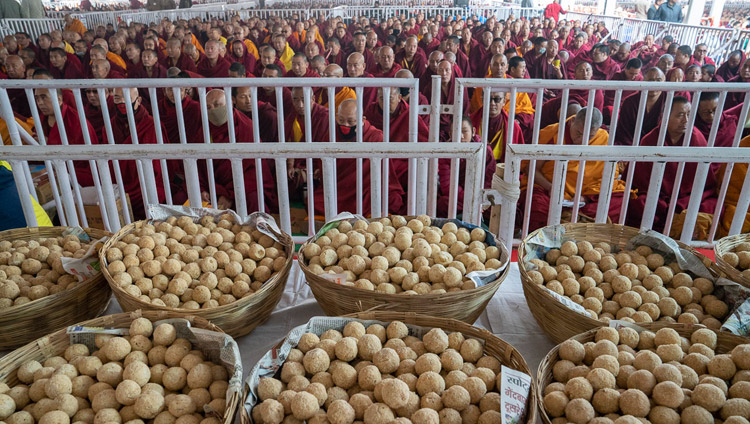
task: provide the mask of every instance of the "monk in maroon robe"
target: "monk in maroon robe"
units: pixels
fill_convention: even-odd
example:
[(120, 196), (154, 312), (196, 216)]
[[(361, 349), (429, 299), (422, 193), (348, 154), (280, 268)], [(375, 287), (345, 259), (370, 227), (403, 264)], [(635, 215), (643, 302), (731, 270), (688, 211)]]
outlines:
[(709, 141), (711, 128), (716, 119), (720, 119), (717, 134), (713, 146), (716, 147), (732, 147), (736, 130), (738, 125), (737, 118), (734, 114), (728, 112), (725, 108), (723, 113), (718, 110), (719, 92), (703, 92), (701, 94), (696, 114), (694, 126), (698, 129), (707, 141)]
[[(628, 61), (623, 70), (615, 74), (611, 79), (614, 81), (643, 81), (643, 75), (641, 74), (642, 64), (640, 59), (635, 58)], [(616, 90), (606, 90), (603, 95), (604, 101), (604, 108), (602, 111), (605, 123), (611, 122), (612, 115)], [(632, 90), (623, 90), (621, 97), (621, 101), (625, 99), (629, 96), (639, 92)]]
[(439, 63), (444, 60), (445, 57), (443, 52), (436, 50), (431, 53), (428, 58), (427, 66), (420, 79), (419, 85), (420, 93), (424, 95), (429, 101), (432, 90), (432, 77), (437, 74), (437, 68)]
[[(410, 142), (409, 133), (409, 121), (410, 111), (409, 106), (402, 98), (399, 88), (392, 88), (389, 101), (390, 107), (390, 117), (389, 142)], [(370, 124), (379, 130), (384, 131), (383, 107), (384, 103), (383, 90), (378, 88), (378, 99), (377, 103), (371, 103), (365, 107), (364, 116)], [(390, 165), (398, 177), (402, 187), (406, 190), (408, 189), (408, 159), (400, 159), (396, 158), (389, 161)], [(429, 128), (423, 120), (417, 118), (417, 142), (423, 142), (428, 141)]]
[(581, 53), (590, 50), (586, 46), (586, 37), (585, 33), (578, 33), (574, 38), (572, 42), (566, 46), (566, 50), (570, 53), (571, 61), (575, 57)]
[(307, 58), (304, 53), (298, 52), (293, 56), (291, 68), (283, 77), (293, 77), (306, 78), (321, 77), (318, 73), (309, 66), (309, 62)]
[(260, 60), (256, 62), (254, 69), (252, 73), (257, 77), (262, 77), (264, 68), (269, 65), (274, 65), (279, 68), (280, 72), (279, 77), (284, 75), (286, 73), (286, 69), (283, 63), (277, 58), (276, 54), (276, 50), (272, 46), (268, 46), (261, 48), (260, 55)]
[(584, 61), (592, 64), (592, 80), (610, 80), (620, 69), (616, 63), (609, 55), (609, 47), (605, 44), (595, 44), (591, 50), (587, 52), (583, 52), (569, 62), (568, 67), (569, 72), (574, 71), (577, 64)]
[[(736, 76), (726, 81), (730, 83), (746, 83), (750, 82), (750, 60), (745, 60)], [(734, 107), (744, 102), (746, 91), (741, 91), (739, 92), (728, 92), (724, 107), (726, 109)]]
[[(356, 133), (361, 131), (363, 142), (383, 142), (383, 133), (366, 120), (362, 120), (362, 128), (357, 127), (356, 101), (352, 99), (346, 99), (340, 106), (336, 117), (337, 127), (337, 142), (353, 142), (357, 140)], [(354, 179), (359, 178), (357, 171), (357, 159), (336, 159), (337, 183), (337, 210), (341, 212), (346, 211), (357, 212), (357, 191), (354, 184)], [(389, 210), (382, 213), (403, 213), (405, 209), (404, 199), (406, 196), (392, 165), (391, 165), (388, 182)], [(370, 216), (371, 207), (370, 192), (370, 164), (368, 159), (363, 159), (362, 164), (362, 215)], [(315, 211), (319, 214), (325, 214), (325, 196), (323, 184), (319, 183), (315, 185), (314, 197)]]
[[(347, 73), (349, 78), (368, 78), (373, 76), (370, 73), (366, 72), (366, 63), (363, 57), (360, 53), (355, 52), (350, 54), (347, 60)], [(368, 104), (376, 101), (377, 93), (376, 88), (363, 88), (363, 104)]]
[(225, 58), (232, 62), (232, 63), (237, 62), (243, 64), (246, 70), (251, 72), (255, 69), (256, 59), (254, 55), (248, 52), (247, 48), (242, 40), (236, 39), (231, 43), (231, 50), (227, 52)]
[[(491, 150), (494, 159), (500, 162), (504, 162), (505, 158), (505, 146), (507, 143), (508, 121), (508, 114), (504, 109), (509, 99), (508, 93), (492, 92), (490, 95), (489, 119), (487, 133), (487, 145)], [(482, 120), (484, 114), (483, 109), (480, 109), (471, 115), (471, 123), (474, 128), (478, 128), (478, 133), (481, 137), (483, 129)], [(513, 135), (511, 144), (524, 144), (524, 139), (522, 129), (518, 122), (514, 120), (513, 125)]]
[[(263, 87), (258, 90), (258, 100), (268, 103), (278, 110), (282, 108), (278, 105), (276, 96), (275, 87)], [(282, 69), (272, 63), (264, 68), (262, 75), (263, 78), (279, 78), (281, 76)], [(291, 92), (288, 87), (281, 87), (282, 91), (282, 99), (284, 114), (292, 107)]]
[[(438, 179), (439, 183), (437, 205), (437, 216), (448, 216), (450, 195), (451, 177), (451, 159), (438, 159)], [(463, 209), (465, 187), (466, 159), (459, 159), (458, 182), (456, 197), (457, 205), (457, 213), (461, 213)], [(492, 181), (496, 166), (496, 161), (492, 151), (491, 147), (487, 144), (485, 158), (485, 162), (484, 181), (483, 188), (488, 189), (492, 187)], [(461, 142), (466, 142), (481, 143), (481, 139), (470, 119), (465, 117), (462, 121), (461, 138)]]
[[(230, 139), (227, 115), (226, 98), (223, 90), (213, 90), (206, 94), (206, 100), (210, 134), (212, 143), (229, 143)], [(231, 163), (228, 159), (213, 160), (214, 177), (218, 208), (230, 208), (234, 207), (235, 196)], [(242, 169), (244, 177), (246, 204), (248, 213), (259, 210), (257, 180), (256, 175), (255, 160), (251, 159), (242, 160)], [(276, 185), (269, 164), (264, 161), (262, 167), (263, 185), (262, 189), (267, 210), (274, 211), (278, 209)], [(250, 119), (237, 109), (233, 109), (233, 115), (235, 138), (236, 143), (254, 143), (252, 123)], [(201, 175), (201, 187), (208, 187), (208, 181), (207, 176)]]
[[(540, 129), (558, 122), (561, 108), (562, 96), (558, 96), (551, 99), (543, 104)], [(584, 107), (588, 106), (589, 90), (582, 89), (577, 90), (571, 89), (569, 92), (568, 104), (574, 103)], [(591, 80), (593, 70), (591, 65), (587, 62), (580, 62), (575, 69), (575, 80)], [(595, 90), (594, 102), (593, 106), (601, 111), (603, 109), (604, 101), (602, 90)]]
[(434, 51), (440, 47), (440, 40), (434, 38), (431, 33), (427, 32), (421, 39), (418, 44), (421, 49), (427, 57)]
[[(185, 129), (185, 139), (187, 143), (204, 143), (200, 105), (199, 102), (186, 95), (187, 90), (183, 87), (180, 92), (182, 107), (182, 112)], [(159, 102), (159, 110), (161, 122), (165, 129), (167, 136), (166, 142), (176, 144), (181, 143), (179, 128), (179, 123), (173, 90), (170, 86), (163, 89), (164, 96)]]
[[(262, 142), (278, 142), (278, 126), (276, 109), (269, 103), (258, 100), (258, 117), (259, 137)], [(232, 91), (233, 104), (239, 110), (252, 120), (252, 104), (251, 91), (250, 87), (235, 87)]]
[(427, 64), (427, 58), (422, 50), (418, 47), (418, 42), (416, 37), (408, 37), (405, 43), (404, 49), (397, 54), (395, 60), (401, 67), (403, 69), (407, 69), (413, 74), (415, 78), (420, 78), (425, 71)]
[(740, 50), (736, 50), (731, 52), (727, 59), (719, 66), (714, 75), (714, 79), (718, 82), (723, 82), (728, 81), (738, 75), (740, 67), (746, 61), (744, 52)]
[[(448, 60), (443, 60), (438, 66), (438, 73), (441, 77), (441, 87), (440, 104), (445, 105), (456, 105), (455, 88), (456, 79), (453, 76), (454, 66)], [(452, 130), (453, 114), (440, 114), (440, 137), (441, 141), (450, 141), (452, 134)], [(465, 114), (469, 112), (470, 103), (467, 91), (465, 87), (461, 95), (463, 96), (462, 113)]]
[(176, 67), (183, 71), (188, 71), (197, 73), (197, 68), (194, 61), (187, 55), (182, 52), (182, 44), (179, 39), (171, 39), (167, 41), (166, 50), (167, 55), (162, 63), (165, 68)]
[(207, 78), (225, 78), (229, 76), (228, 72), (229, 70), (230, 62), (220, 56), (219, 51), (218, 41), (212, 40), (206, 41), (205, 50), (206, 54), (205, 58), (200, 61), (197, 66), (198, 73)]
[[(145, 208), (140, 184), (140, 180), (135, 160), (120, 160), (119, 164), (125, 191), (129, 196), (133, 213), (136, 220), (145, 218)], [(131, 88), (130, 92), (138, 140), (139, 144), (157, 144), (155, 132), (156, 128), (152, 117), (145, 108), (141, 106), (141, 99), (136, 88)], [(122, 88), (115, 88), (114, 101), (117, 112), (111, 118), (111, 124), (115, 144), (133, 144)], [(154, 179), (159, 203), (165, 200), (160, 168), (157, 161), (150, 161), (146, 160), (143, 167), (153, 165)], [(102, 128), (102, 139), (107, 140), (106, 130)], [(163, 132), (163, 128), (158, 129)]]
[[(663, 231), (670, 203), (675, 187), (679, 163), (667, 162), (663, 178), (662, 186), (658, 188), (650, 185), (652, 162), (637, 162), (633, 180), (633, 188), (638, 190), (638, 197), (629, 204), (628, 225), (640, 226), (647, 197), (649, 190), (659, 190), (658, 201), (654, 217), (653, 229), (657, 231)], [(666, 135), (663, 145), (666, 148), (673, 146), (683, 146), (688, 126), (691, 104), (684, 97), (675, 97), (673, 101), (667, 124)], [(688, 207), (697, 168), (697, 163), (686, 163), (683, 172), (676, 203), (675, 214), (679, 214)], [(713, 214), (717, 203), (717, 183), (713, 172), (709, 172), (704, 186), (699, 208), (699, 212)], [(641, 140), (640, 146), (658, 146), (661, 127), (656, 127)], [(702, 147), (707, 147), (706, 140), (697, 128), (693, 128), (689, 146)]]
[(342, 44), (340, 40), (336, 37), (332, 37), (326, 41), (328, 48), (325, 54), (325, 58), (329, 64), (338, 64), (343, 70), (346, 66), (346, 55), (342, 48)]
[[(8, 89), (7, 91), (10, 99), (12, 110), (16, 113), (21, 115), (25, 118), (29, 118), (31, 115), (27, 97), (24, 89)], [(14, 55), (6, 57), (5, 64), (8, 79), (13, 80), (21, 80), (26, 78), (26, 67), (21, 57)]]
[(395, 75), (401, 68), (399, 64), (394, 62), (395, 58), (392, 47), (385, 46), (380, 49), (379, 62), (372, 77), (379, 78), (393, 78)]
[[(642, 129), (640, 134), (635, 134), (635, 127), (639, 114), (639, 105), (641, 96), (641, 92), (637, 92), (624, 99), (620, 108), (620, 113), (617, 125), (614, 143), (617, 145), (623, 145), (627, 146), (634, 145), (634, 141), (641, 138), (659, 125), (661, 120), (662, 113), (666, 99), (667, 93), (660, 91), (647, 91), (647, 97), (646, 110), (643, 119)], [(659, 68), (651, 68), (646, 74), (645, 81), (654, 82), (663, 82), (666, 78)]]
[[(62, 138), (59, 132), (59, 126), (60, 122), (57, 122), (54, 111), (53, 100), (49, 89), (35, 89), (35, 97), (47, 145), (63, 145)], [(58, 90), (57, 102), (60, 109), (62, 121), (67, 137), (67, 144), (72, 145), (85, 145), (84, 136), (77, 111), (66, 104), (63, 103), (61, 94)], [(78, 184), (82, 186), (93, 186), (94, 184), (92, 172), (88, 161), (74, 161), (74, 167)], [(91, 144), (98, 144), (98, 139), (92, 125), (86, 120), (87, 128), (89, 133)]]
[(350, 55), (355, 52), (361, 54), (364, 61), (366, 70), (372, 69), (376, 62), (373, 54), (370, 50), (366, 48), (366, 37), (364, 33), (360, 32), (355, 33), (352, 41), (352, 45), (353, 49), (350, 51)]
[[(91, 124), (93, 128), (99, 129), (104, 127), (104, 118), (97, 89), (85, 89), (86, 100), (84, 103), (84, 110), (87, 121)], [(116, 112), (112, 96), (107, 90), (105, 90), (107, 107), (110, 118)]]
[(85, 74), (82, 66), (78, 58), (72, 54), (67, 54), (62, 48), (52, 48), (50, 51), (50, 72), (55, 79), (83, 79)]

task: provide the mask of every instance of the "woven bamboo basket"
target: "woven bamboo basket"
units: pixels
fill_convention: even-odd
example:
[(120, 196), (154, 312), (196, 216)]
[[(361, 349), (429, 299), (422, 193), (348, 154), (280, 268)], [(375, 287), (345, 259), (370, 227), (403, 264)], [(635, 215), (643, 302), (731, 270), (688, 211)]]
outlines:
[[(543, 402), (545, 387), (553, 381), (553, 368), (559, 357), (559, 343), (546, 356), (540, 363), (537, 371), (534, 389), (536, 391), (535, 400), (537, 403), (538, 414), (544, 424), (551, 424), (551, 420), (544, 409)], [(748, 343), (748, 339), (726, 332), (713, 331), (717, 334), (717, 341), (716, 354), (729, 353), (736, 345)], [(651, 323), (647, 324), (637, 324), (647, 330), (654, 332), (660, 328), (668, 327), (676, 330), (680, 336), (685, 337), (689, 339), (693, 332), (699, 329), (704, 329), (704, 326), (695, 326), (687, 324), (658, 324)], [(583, 344), (595, 340), (595, 336), (597, 329), (592, 329), (569, 338), (578, 341)]]
[[(21, 384), (16, 373), (19, 367), (26, 362), (34, 360), (41, 362), (53, 356), (62, 356), (66, 348), (70, 346), (70, 337), (65, 328), (40, 338), (16, 350), (0, 359), (0, 383), (4, 383), (11, 387)], [(122, 313), (105, 316), (78, 323), (82, 326), (110, 328), (129, 328), (132, 321), (143, 316), (153, 322), (166, 319), (181, 318), (188, 320), (192, 327), (223, 333), (221, 329), (203, 318), (192, 316), (185, 316), (163, 311), (137, 311), (130, 313)], [(240, 394), (235, 394), (230, 398), (226, 400), (226, 411), (222, 420), (222, 424), (229, 424), (233, 422), (240, 399)], [(230, 376), (232, 370), (228, 370)]]
[[(537, 392), (533, 386), (533, 376), (526, 362), (521, 353), (508, 343), (488, 331), (451, 318), (427, 316), (409, 312), (371, 311), (347, 315), (346, 318), (354, 318), (364, 321), (379, 321), (383, 322), (400, 321), (406, 324), (430, 328), (440, 328), (448, 332), (460, 332), (467, 337), (484, 341), (484, 353), (497, 359), (502, 365), (525, 373), (532, 377), (532, 383), (527, 400), (526, 413), (523, 423), (536, 424), (537, 420), (536, 398)], [(252, 420), (247, 407), (241, 409), (241, 424), (252, 424)], [(279, 349), (285, 340), (283, 339), (272, 348)], [(247, 383), (242, 397), (247, 400)]]
[(728, 278), (746, 287), (750, 287), (750, 278), (744, 276), (740, 270), (732, 266), (722, 259), (722, 256), (726, 253), (733, 252), (738, 245), (745, 242), (750, 242), (750, 233), (740, 234), (732, 236), (726, 236), (719, 240), (715, 245), (714, 250), (716, 263), (722, 271), (726, 274)]
[[(348, 286), (339, 285), (312, 272), (309, 268), (303, 255), (299, 255), (299, 264), (306, 278), (307, 283), (317, 301), (326, 314), (333, 316), (339, 316), (367, 311), (372, 309), (402, 312), (413, 312), (420, 315), (439, 316), (458, 320), (471, 324), (479, 317), (492, 297), (506, 278), (510, 267), (508, 265), (496, 280), (473, 289), (441, 294), (407, 295), (382, 293)], [(501, 262), (510, 257), (504, 245), (496, 244), (500, 251), (500, 258)], [(300, 253), (309, 244), (317, 239), (312, 237), (300, 249)], [(406, 216), (408, 220), (416, 217)], [(463, 224), (458, 228), (468, 226)], [(488, 237), (492, 235), (487, 231)]]
[[(97, 317), (105, 311), (111, 298), (111, 290), (99, 272), (93, 277), (67, 290), (25, 304), (0, 310), (0, 350), (6, 350), (21, 346), (33, 340), (77, 322)], [(0, 241), (31, 240), (59, 236), (69, 227), (32, 227), (0, 231)], [(93, 240), (112, 235), (106, 231), (89, 228), (84, 230)]]
[[(569, 308), (557, 300), (543, 287), (534, 283), (528, 275), (524, 259), (527, 249), (527, 243), (543, 229), (538, 229), (527, 236), (523, 241), (518, 249), (519, 267), (524, 292), (530, 311), (542, 329), (554, 343), (559, 343), (569, 338), (605, 324), (602, 322), (585, 316)], [(632, 238), (640, 233), (637, 228), (612, 224), (578, 223), (576, 224), (564, 224), (566, 239), (595, 243), (604, 242), (609, 243), (614, 251), (623, 249)], [(699, 258), (714, 276), (722, 275), (721, 270), (709, 259), (692, 248), (676, 240), (680, 247), (687, 250)]]
[(115, 284), (107, 268), (106, 251), (123, 237), (152, 221), (138, 221), (124, 227), (110, 238), (100, 252), (100, 260), (102, 264), (102, 273), (109, 284), (123, 311), (128, 312), (137, 310), (152, 311), (167, 311), (182, 316), (197, 316), (210, 321), (231, 336), (236, 338), (248, 334), (255, 328), (267, 320), (283, 294), (293, 260), (294, 244), (291, 237), (283, 232), (277, 236), (284, 248), (287, 260), (282, 270), (264, 283), (260, 289), (252, 295), (244, 297), (232, 303), (214, 308), (196, 310), (183, 308), (172, 308), (155, 305), (137, 298), (128, 293), (122, 288)]

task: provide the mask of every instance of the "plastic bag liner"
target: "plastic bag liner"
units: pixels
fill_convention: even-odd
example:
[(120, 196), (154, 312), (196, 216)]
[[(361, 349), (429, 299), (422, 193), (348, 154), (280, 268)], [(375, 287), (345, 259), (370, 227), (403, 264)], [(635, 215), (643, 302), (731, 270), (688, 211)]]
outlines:
[[(244, 407), (250, 417), (252, 409), (258, 402), (257, 388), (261, 377), (273, 377), (283, 365), (287, 358), (291, 349), (297, 345), (302, 335), (306, 333), (312, 333), (319, 335), (330, 329), (342, 331), (347, 324), (353, 321), (361, 322), (366, 327), (373, 324), (379, 324), (385, 327), (390, 323), (374, 320), (363, 320), (354, 318), (338, 317), (313, 317), (307, 324), (296, 327), (285, 338), (280, 347), (269, 350), (250, 372), (245, 382), (248, 396), (244, 399)], [(420, 338), (433, 328), (413, 325), (404, 322), (409, 331), (408, 335)], [(511, 370), (503, 365), (509, 378), (513, 377), (520, 378), (526, 383), (526, 397), (530, 384), (531, 377), (520, 371)], [(519, 417), (523, 415), (523, 408), (516, 406), (517, 412)], [(484, 340), (477, 339), (483, 346)], [(517, 389), (522, 393), (524, 390)]]
[(279, 237), (282, 233), (272, 216), (262, 212), (254, 212), (243, 219), (233, 210), (224, 210), (209, 208), (202, 208), (183, 206), (159, 204), (149, 206), (149, 214), (154, 221), (163, 221), (170, 217), (175, 217), (186, 216), (194, 218), (200, 218), (206, 216), (210, 216), (217, 218), (225, 214), (229, 214), (233, 216), (236, 223), (243, 225), (249, 225), (255, 227), (262, 233), (272, 238), (277, 242), (281, 242)]
[[(161, 324), (171, 324), (175, 327), (178, 338), (184, 338), (191, 342), (193, 346), (205, 354), (207, 360), (218, 364), (222, 364), (230, 371), (226, 398), (228, 402), (234, 395), (241, 396), (242, 390), (242, 378), (243, 372), (239, 348), (235, 340), (229, 335), (209, 330), (192, 327), (189, 321), (181, 318), (175, 318), (157, 321), (153, 323), (154, 328)], [(75, 325), (67, 328), (71, 344), (85, 344), (92, 352), (96, 350), (95, 339), (96, 335), (103, 334), (122, 336), (129, 336), (129, 328), (123, 328), (86, 327)], [(218, 414), (218, 412), (206, 409), (205, 412)]]
[[(695, 275), (712, 281), (724, 300), (728, 305), (730, 311), (740, 307), (742, 302), (750, 296), (750, 289), (744, 287), (727, 279), (715, 277), (699, 258), (686, 249), (680, 247), (675, 240), (656, 231), (645, 229), (641, 229), (638, 235), (634, 236), (626, 245), (626, 250), (633, 250), (638, 246), (644, 245), (663, 255), (666, 261), (675, 260), (682, 269)], [(547, 252), (555, 248), (559, 248), (567, 241), (580, 241), (566, 236), (566, 226), (561, 224), (545, 227), (526, 243), (526, 253), (523, 260), (529, 270), (536, 270), (537, 266), (530, 262), (533, 259), (543, 259)], [(573, 310), (584, 315), (589, 316), (583, 307), (568, 299), (544, 287), (547, 292)], [(750, 319), (746, 325), (750, 326)]]
[[(479, 287), (496, 281), (502, 274), (510, 262), (510, 256), (501, 254), (499, 260), (502, 264), (499, 269), (483, 271), (473, 271), (465, 276), (470, 279)], [(324, 225), (315, 235), (315, 239), (319, 238), (332, 228), (337, 228), (341, 221), (348, 221), (352, 223), (358, 220), (363, 220), (367, 221), (367, 219), (360, 215), (352, 214), (348, 212), (343, 212)], [(459, 228), (465, 228), (470, 231), (479, 227), (456, 219), (440, 218), (431, 218), (431, 225), (441, 227), (447, 223), (454, 223)], [(489, 231), (485, 231), (486, 237), (484, 241), (488, 246), (497, 246), (495, 238)], [(506, 249), (499, 249), (504, 253)], [(326, 273), (321, 276), (325, 278)]]

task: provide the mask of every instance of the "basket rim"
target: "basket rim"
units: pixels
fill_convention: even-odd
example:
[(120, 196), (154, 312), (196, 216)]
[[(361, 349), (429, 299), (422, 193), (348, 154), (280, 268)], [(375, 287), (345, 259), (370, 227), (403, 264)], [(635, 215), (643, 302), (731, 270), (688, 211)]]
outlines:
[[(198, 315), (219, 313), (245, 306), (253, 300), (259, 298), (258, 294), (263, 294), (274, 289), (278, 284), (287, 282), (281, 277), (283, 271), (278, 272), (263, 283), (260, 289), (249, 296), (245, 296), (229, 304), (204, 309), (172, 308), (148, 303), (132, 295), (111, 281), (112, 277), (107, 268), (108, 264), (105, 253), (114, 243), (135, 230), (137, 226), (156, 222), (155, 219), (136, 221), (122, 227), (119, 231), (112, 235), (99, 252), (101, 267), (101, 273), (116, 297), (123, 296), (138, 304), (138, 309), (171, 312), (181, 314)], [(281, 239), (280, 243), (289, 251), (283, 269), (289, 268), (293, 260), (294, 252), (294, 243), (292, 238), (282, 230), (279, 235)]]
[(739, 233), (741, 234), (732, 235), (723, 237), (716, 242), (714, 246), (715, 262), (728, 276), (732, 280), (746, 287), (750, 287), (750, 278), (745, 277), (740, 269), (733, 266), (728, 263), (723, 259), (723, 255), (732, 251), (731, 247), (729, 245), (739, 241), (746, 242), (750, 242), (750, 233)]
[[(81, 282), (72, 288), (64, 290), (58, 293), (48, 295), (44, 297), (19, 305), (14, 305), (0, 310), (3, 314), (12, 313), (21, 313), (24, 307), (34, 306), (47, 307), (54, 303), (66, 300), (81, 291), (93, 285), (98, 283), (105, 278), (101, 269), (97, 274)], [(46, 231), (64, 231), (67, 229), (78, 227), (60, 226), (54, 226), (52, 227), (28, 227), (5, 230), (0, 232), (0, 241), (4, 240), (4, 236), (8, 235), (10, 231), (20, 233), (25, 232), (30, 235), (42, 228)], [(93, 232), (102, 232), (102, 237), (107, 236), (111, 238), (113, 234), (105, 230), (93, 228), (82, 228), (86, 233)], [(103, 250), (104, 246), (98, 250)], [(99, 257), (99, 252), (96, 256)]]
[[(412, 297), (397, 293), (395, 294), (383, 293), (351, 286), (346, 286), (337, 284), (311, 271), (306, 262), (307, 262), (303, 252), (305, 247), (317, 240), (317, 233), (305, 241), (300, 247), (298, 253), (298, 263), (305, 276), (305, 283), (309, 286), (311, 282), (308, 277), (312, 276), (319, 280), (314, 282), (316, 284), (323, 284), (333, 288), (337, 288), (347, 290), (354, 290), (359, 294), (371, 296), (375, 295), (382, 299), (389, 300), (387, 299), (401, 300)], [(506, 279), (510, 268), (511, 261), (511, 255), (504, 243), (498, 243), (497, 240), (495, 246), (501, 251), (500, 258), (505, 253), (508, 259), (505, 268), (496, 279), (486, 284), (471, 289), (452, 292), (448, 291), (441, 294), (420, 294), (413, 296), (419, 299), (433, 299), (472, 294), (488, 290)], [(388, 218), (389, 216), (377, 218), (366, 218), (365, 220), (369, 222), (374, 222), (383, 218)], [(399, 215), (405, 218), (416, 218), (416, 215)], [(466, 224), (471, 225), (455, 218), (454, 219)], [(486, 233), (491, 234), (489, 230), (485, 230)], [(438, 218), (430, 217), (432, 219), (438, 219)], [(441, 219), (450, 219), (448, 218), (440, 218)]]

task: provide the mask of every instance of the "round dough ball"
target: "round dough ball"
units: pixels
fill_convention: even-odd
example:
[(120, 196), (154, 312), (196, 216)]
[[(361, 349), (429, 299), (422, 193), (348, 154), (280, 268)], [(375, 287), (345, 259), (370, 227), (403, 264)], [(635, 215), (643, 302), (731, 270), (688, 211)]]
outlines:
[(617, 390), (609, 388), (605, 388), (598, 391), (593, 395), (592, 404), (596, 411), (601, 414), (605, 414), (617, 412), (619, 409), (619, 402), (620, 394)]
[(406, 383), (399, 379), (392, 378), (382, 381), (381, 383), (383, 402), (391, 408), (396, 409), (406, 406), (408, 402), (410, 390)]
[(693, 404), (701, 407), (710, 412), (718, 411), (724, 404), (726, 400), (724, 392), (719, 388), (711, 384), (698, 384), (692, 391), (691, 399)]
[[(750, 344), (742, 344), (737, 346), (733, 349), (731, 353), (731, 357), (735, 364), (737, 368), (742, 370), (746, 370), (750, 369)], [(711, 332), (714, 336), (715, 337), (715, 333)], [(714, 339), (714, 345), (715, 343), (715, 338)]]
[(314, 374), (327, 371), (330, 365), (330, 359), (326, 351), (320, 348), (315, 348), (306, 352), (303, 358), (303, 364), (307, 373)]
[(708, 411), (700, 406), (696, 405), (691, 405), (683, 410), (681, 413), (681, 423), (700, 424), (714, 424), (714, 418), (712, 414)]
[(326, 415), (328, 420), (331, 424), (352, 424), (356, 417), (354, 408), (345, 400), (340, 399), (334, 401), (328, 406)]
[(176, 339), (176, 330), (173, 325), (169, 324), (161, 324), (155, 328), (153, 332), (153, 340), (155, 345), (160, 346), (168, 346), (172, 344)]
[(676, 409), (681, 405), (684, 399), (684, 395), (682, 390), (679, 385), (671, 381), (666, 381), (657, 384), (653, 389), (652, 397), (656, 404)]
[(70, 418), (66, 412), (60, 411), (51, 411), (44, 414), (39, 421), (39, 424), (70, 424)]
[(448, 336), (442, 329), (438, 328), (434, 328), (423, 336), (423, 342), (426, 349), (430, 352), (438, 354), (442, 353), (446, 349), (448, 348), (449, 342)]
[(391, 422), (395, 417), (393, 411), (386, 405), (382, 403), (372, 403), (364, 412), (363, 417), (365, 423), (382, 424), (387, 424)]
[(629, 389), (620, 394), (620, 410), (625, 414), (637, 417), (646, 417), (650, 411), (650, 403), (646, 394), (639, 390), (635, 389)]
[(569, 399), (565, 393), (560, 391), (555, 391), (544, 396), (543, 401), (544, 408), (551, 417), (560, 417), (564, 415), (566, 406), (569, 402)]
[(582, 344), (576, 340), (569, 339), (563, 342), (559, 347), (558, 354), (561, 359), (570, 361), (574, 363), (579, 363), (583, 361), (585, 354), (585, 350)]
[(445, 407), (454, 409), (460, 412), (467, 408), (471, 402), (471, 397), (469, 391), (465, 388), (459, 385), (454, 385), (444, 391), (441, 396), (442, 403)]
[(584, 399), (572, 399), (567, 405), (565, 409), (565, 416), (568, 421), (575, 424), (585, 424), (594, 418), (595, 414), (594, 408), (589, 402)]
[(284, 419), (285, 411), (284, 406), (276, 400), (272, 399), (267, 399), (257, 406), (259, 417), (262, 424), (281, 424)]
[(566, 395), (571, 399), (584, 399), (590, 401), (593, 394), (593, 388), (591, 384), (586, 378), (582, 377), (576, 377), (571, 379), (566, 383), (565, 390)]
[[(140, 417), (144, 419), (153, 419), (164, 409), (165, 403), (164, 398), (160, 393), (153, 391), (146, 391), (139, 396), (134, 405), (134, 412)], [(161, 324), (165, 326), (169, 324)]]
[(303, 391), (296, 394), (292, 400), (291, 405), (292, 413), (296, 419), (306, 420), (312, 417), (318, 411), (319, 407), (318, 399), (313, 394)]
[(730, 380), (735, 374), (737, 369), (731, 355), (727, 354), (720, 355), (717, 355), (710, 359), (707, 365), (708, 372), (712, 375), (725, 380)]

